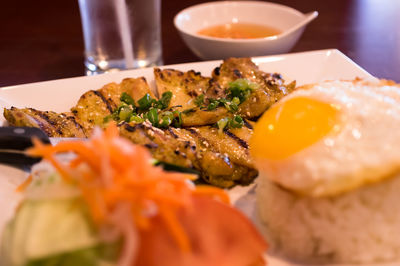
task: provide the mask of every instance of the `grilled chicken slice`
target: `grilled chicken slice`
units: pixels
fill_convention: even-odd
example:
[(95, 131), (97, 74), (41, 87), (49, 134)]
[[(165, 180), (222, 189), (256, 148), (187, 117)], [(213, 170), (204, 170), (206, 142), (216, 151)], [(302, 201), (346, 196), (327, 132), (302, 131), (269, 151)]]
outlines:
[(208, 126), (201, 126), (203, 127), (198, 127), (196, 131), (198, 135), (207, 140), (207, 142), (222, 154), (227, 155), (232, 163), (243, 165), (254, 168), (254, 166), (249, 154), (249, 148), (248, 144), (253, 131), (247, 127), (243, 127), (238, 129), (231, 129), (225, 130), (220, 132), (217, 128)]
[(39, 111), (32, 108), (26, 108), (20, 109), (13, 107), (9, 109), (4, 109), (4, 116), (11, 126), (19, 126), (36, 127), (42, 129), (48, 136), (55, 137), (75, 137), (82, 138), (87, 136), (83, 127), (78, 123), (73, 115), (69, 113), (63, 113), (59, 114), (51, 111)]
[[(250, 159), (248, 150), (247, 141), (251, 134), (250, 130), (246, 128), (242, 128), (243, 132), (241, 134), (246, 136), (246, 139), (240, 139), (239, 134), (232, 132), (219, 134), (217, 129), (207, 126), (195, 128), (170, 128), (166, 130), (162, 130), (152, 127), (150, 123), (134, 124), (129, 124), (125, 123), (120, 126), (121, 135), (126, 137), (136, 144), (144, 145), (149, 148), (155, 159), (180, 166), (193, 168), (197, 170), (201, 173), (201, 177), (208, 183), (221, 187), (229, 187), (239, 184), (245, 185), (251, 183), (258, 173), (254, 167)], [(241, 145), (237, 144), (241, 141)]]
[(164, 130), (154, 127), (149, 123), (145, 122), (140, 124), (131, 124), (125, 123), (119, 124), (119, 127), (121, 136), (125, 137), (132, 141), (133, 143), (145, 146), (150, 150), (154, 158), (160, 161), (171, 163), (184, 167), (193, 168), (193, 162), (187, 157), (185, 153), (181, 152), (177, 152), (177, 148), (180, 148), (180, 145), (184, 145), (185, 148), (186, 143), (181, 143), (175, 139), (173, 135), (170, 133), (172, 129)]
[(238, 79), (246, 79), (253, 83), (257, 84), (257, 88), (255, 88), (248, 99), (239, 105), (239, 109), (237, 113), (244, 118), (253, 119), (258, 117), (270, 107), (274, 103), (294, 89), (295, 84), (284, 85), (284, 81), (280, 75), (266, 73), (262, 71), (248, 58), (229, 58), (213, 71), (211, 79), (203, 76), (193, 71), (183, 72), (175, 70), (167, 69), (162, 70), (157, 68), (154, 71), (157, 88), (159, 95), (166, 91), (171, 91), (174, 95), (169, 106), (182, 106), (177, 109), (181, 111), (187, 110), (182, 114), (183, 126), (199, 126), (213, 124), (222, 118), (234, 115), (223, 107), (219, 107), (210, 111), (199, 108), (195, 103), (196, 97), (202, 94), (205, 94), (205, 104), (209, 103), (209, 99), (219, 99), (228, 97), (230, 83)]
[(272, 74), (261, 71), (255, 63), (249, 58), (230, 58), (225, 60), (221, 66), (214, 69), (210, 83), (215, 92), (219, 90), (218, 94), (223, 96), (223, 92), (227, 93), (226, 87), (227, 89), (229, 87), (229, 83), (239, 79), (245, 79), (258, 85), (258, 88), (256, 88), (247, 100), (242, 103), (239, 107), (238, 113), (244, 117), (250, 119), (258, 117), (267, 110), (270, 106), (295, 89), (295, 83), (291, 83), (285, 86), (285, 82), (279, 74)]
[(258, 66), (248, 58), (229, 58), (224, 60), (220, 67), (215, 68), (212, 73), (212, 83), (216, 82), (221, 88), (225, 88), (229, 87), (229, 83), (237, 79), (243, 78), (248, 80), (261, 86), (265, 86), (265, 80), (264, 75), (269, 76), (271, 74), (259, 70)]
[(128, 93), (136, 101), (148, 93), (154, 98), (154, 95), (144, 78), (128, 78), (123, 80), (120, 84), (112, 83), (106, 85), (98, 90), (92, 90), (87, 92), (81, 96), (76, 106), (71, 109), (72, 113), (57, 113), (50, 111), (40, 111), (30, 108), (19, 109), (14, 107), (10, 109), (4, 109), (4, 116), (9, 123), (14, 126), (28, 126), (41, 128), (45, 132), (51, 137), (86, 137), (90, 136), (94, 126), (102, 126), (104, 122), (104, 117), (112, 113), (117, 108), (120, 103), (120, 97), (123, 92)]
[(170, 103), (170, 107), (176, 107), (177, 110), (184, 111), (182, 114), (182, 122), (183, 126), (195, 126), (213, 124), (222, 118), (230, 115), (225, 108), (218, 108), (212, 111), (202, 110), (195, 104), (196, 97), (202, 94), (206, 94), (209, 90), (210, 86), (210, 78), (203, 77), (201, 74), (192, 70), (187, 72), (182, 72), (177, 70), (167, 69), (162, 70), (158, 68), (154, 68), (154, 74), (156, 83), (157, 91), (159, 95), (167, 91), (171, 91), (173, 95)]
[(151, 97), (155, 97), (144, 77), (135, 79), (131, 78), (124, 79), (120, 84), (114, 83), (110, 83), (106, 85), (99, 90), (92, 90), (87, 92), (81, 96), (76, 106), (71, 109), (77, 120), (81, 124), (85, 131), (85, 134), (89, 136), (95, 126), (102, 126), (104, 123), (104, 118), (112, 113), (117, 108), (120, 103), (120, 97), (123, 92), (128, 94), (136, 101), (143, 97), (147, 92)]
[(154, 68), (154, 73), (157, 89), (159, 96), (163, 93), (170, 90), (173, 94), (170, 104), (170, 106), (182, 106), (177, 108), (177, 110), (181, 111), (196, 107), (194, 100), (197, 96), (204, 93), (209, 88), (209, 84), (210, 78), (203, 77), (200, 73), (192, 70), (186, 72), (182, 72), (177, 70), (170, 69), (166, 69), (162, 70), (158, 68)]

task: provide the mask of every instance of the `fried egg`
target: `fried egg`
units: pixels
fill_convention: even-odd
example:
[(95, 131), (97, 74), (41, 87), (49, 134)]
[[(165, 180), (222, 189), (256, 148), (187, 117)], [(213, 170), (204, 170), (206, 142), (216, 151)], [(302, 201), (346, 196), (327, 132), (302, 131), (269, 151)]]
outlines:
[(400, 86), (392, 82), (386, 81), (369, 81), (355, 80), (353, 81), (328, 81), (300, 88), (271, 107), (260, 119), (255, 126), (254, 133), (250, 141), (250, 152), (261, 174), (285, 188), (293, 191), (299, 194), (317, 197), (337, 195), (370, 183), (378, 182), (396, 175), (400, 174)]

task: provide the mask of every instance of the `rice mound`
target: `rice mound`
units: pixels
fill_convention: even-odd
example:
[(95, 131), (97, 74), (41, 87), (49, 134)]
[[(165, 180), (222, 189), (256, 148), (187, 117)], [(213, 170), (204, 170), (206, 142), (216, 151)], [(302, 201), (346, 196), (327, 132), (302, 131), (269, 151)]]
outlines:
[(396, 176), (375, 184), (367, 185), (352, 191), (335, 196), (315, 198), (296, 195), (271, 181), (261, 174), (258, 179), (257, 198), (258, 214), (272, 252), (291, 260), (304, 263), (363, 263), (396, 262), (400, 263), (400, 175)]

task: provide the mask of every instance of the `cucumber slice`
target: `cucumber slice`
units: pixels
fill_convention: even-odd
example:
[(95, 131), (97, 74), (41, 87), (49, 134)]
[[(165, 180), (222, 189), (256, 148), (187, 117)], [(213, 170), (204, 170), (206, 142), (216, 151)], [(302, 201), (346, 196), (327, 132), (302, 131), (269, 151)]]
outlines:
[(2, 243), (9, 246), (9, 260), (12, 266), (26, 265), (27, 261), (33, 261), (61, 254), (94, 247), (98, 245), (99, 241), (93, 226), (90, 221), (87, 211), (81, 201), (76, 199), (54, 200), (26, 200), (19, 208), (10, 228), (11, 232), (8, 235), (7, 243)]

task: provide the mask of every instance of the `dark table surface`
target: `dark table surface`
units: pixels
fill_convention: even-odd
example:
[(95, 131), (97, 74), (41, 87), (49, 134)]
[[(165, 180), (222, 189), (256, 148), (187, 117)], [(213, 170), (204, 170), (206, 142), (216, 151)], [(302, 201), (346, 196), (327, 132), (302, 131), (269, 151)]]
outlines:
[[(0, 86), (11, 85), (84, 75), (85, 71), (83, 64), (83, 42), (78, 3), (77, 0), (54, 1), (48, 0), (20, 0), (18, 1), (4, 1), (0, 10)], [(305, 13), (316, 9), (319, 13), (319, 17), (308, 26), (304, 34), (292, 51), (294, 52), (332, 48), (336, 48), (340, 50), (373, 75), (382, 78), (391, 79), (400, 82), (400, 0), (286, 0), (272, 1), (290, 6)], [(207, 1), (191, 0), (164, 0), (162, 4), (162, 25), (163, 55), (165, 64), (192, 62), (199, 60), (184, 44), (173, 25), (173, 18), (178, 11), (188, 6)]]

